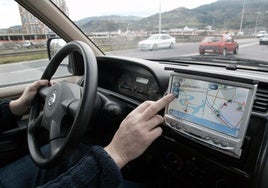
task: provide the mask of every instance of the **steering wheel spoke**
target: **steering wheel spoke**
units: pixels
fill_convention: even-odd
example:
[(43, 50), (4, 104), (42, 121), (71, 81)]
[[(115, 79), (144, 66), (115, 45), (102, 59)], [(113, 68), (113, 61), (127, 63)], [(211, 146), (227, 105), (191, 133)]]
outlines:
[(66, 112), (68, 112), (69, 115), (73, 118), (75, 118), (76, 115), (78, 110), (79, 110), (79, 106), (81, 101), (81, 99), (78, 99), (73, 98), (66, 100), (62, 102), (62, 105)]
[(55, 139), (51, 141), (50, 140), (49, 147), (50, 145), (49, 150), (49, 157), (57, 155), (57, 154), (63, 146), (66, 141), (66, 137), (60, 137), (62, 138)]
[(60, 137), (65, 137), (67, 132), (67, 130), (68, 128), (64, 126), (63, 127), (60, 121), (61, 120), (53, 120), (51, 123), (49, 132), (50, 136), (49, 134), (49, 140), (51, 141), (55, 139), (62, 138)]
[(44, 100), (46, 98), (50, 89), (50, 87), (43, 87), (39, 90), (39, 94)]
[(41, 113), (37, 118), (29, 122), (28, 129), (29, 132), (33, 133), (39, 129), (41, 126), (42, 128), (42, 123), (41, 125), (43, 115)]

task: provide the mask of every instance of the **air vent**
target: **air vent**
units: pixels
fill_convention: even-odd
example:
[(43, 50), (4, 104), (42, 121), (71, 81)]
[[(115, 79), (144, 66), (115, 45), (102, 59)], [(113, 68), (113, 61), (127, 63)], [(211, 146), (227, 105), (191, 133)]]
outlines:
[(262, 87), (261, 83), (258, 87), (256, 94), (255, 101), (254, 100), (253, 110), (254, 112), (263, 113), (267, 113), (268, 109), (268, 90), (263, 88), (267, 88), (267, 85), (266, 85)]

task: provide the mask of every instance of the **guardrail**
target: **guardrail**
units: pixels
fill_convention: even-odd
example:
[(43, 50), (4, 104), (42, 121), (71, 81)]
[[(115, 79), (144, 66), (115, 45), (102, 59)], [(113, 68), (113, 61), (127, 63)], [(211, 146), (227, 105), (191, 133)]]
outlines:
[(47, 53), (47, 49), (40, 49), (32, 50), (28, 49), (30, 50), (25, 50), (21, 51), (13, 50), (12, 51), (10, 50), (6, 52), (0, 52), (0, 57), (18, 56), (26, 55), (35, 54), (40, 54)]

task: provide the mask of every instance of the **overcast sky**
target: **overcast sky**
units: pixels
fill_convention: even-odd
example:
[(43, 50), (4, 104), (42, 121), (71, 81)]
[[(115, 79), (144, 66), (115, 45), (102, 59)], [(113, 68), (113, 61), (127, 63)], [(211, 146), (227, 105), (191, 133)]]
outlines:
[[(146, 17), (159, 12), (160, 4), (161, 1), (161, 12), (168, 11), (180, 7), (184, 7), (192, 9), (204, 4), (209, 4), (218, 0), (160, 0), (135, 0), (126, 2), (126, 0), (102, 0), (94, 1), (94, 5), (83, 6), (81, 8), (80, 4), (85, 4), (85, 0), (66, 0), (67, 4), (69, 8), (70, 16), (72, 19), (77, 20), (87, 17), (92, 16), (98, 16), (116, 14), (125, 15), (125, 16), (130, 14), (133, 15), (137, 15)], [(75, 11), (79, 5), (79, 11)], [(94, 6), (93, 10), (92, 6)]]
[[(74, 20), (78, 20), (87, 17), (95, 16), (112, 15), (119, 15), (126, 16), (130, 15), (139, 16), (143, 16), (145, 17), (159, 12), (160, 6), (160, 0), (135, 0), (131, 1), (121, 0), (99, 0), (92, 2), (92, 4), (90, 0), (66, 0), (69, 11), (69, 16)], [(1, 9), (0, 10), (0, 28), (6, 28), (15, 25), (21, 25), (19, 14), (18, 7), (13, 0), (0, 0)], [(190, 9), (195, 8), (201, 5), (206, 4), (217, 1), (218, 0), (161, 0), (161, 12), (168, 11), (180, 7), (185, 7)]]

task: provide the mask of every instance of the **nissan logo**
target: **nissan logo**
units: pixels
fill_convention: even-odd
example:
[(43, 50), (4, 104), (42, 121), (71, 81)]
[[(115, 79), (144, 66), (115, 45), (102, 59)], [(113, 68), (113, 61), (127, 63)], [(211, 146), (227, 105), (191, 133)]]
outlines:
[(48, 106), (51, 107), (52, 107), (56, 100), (56, 91), (53, 91), (48, 100)]

